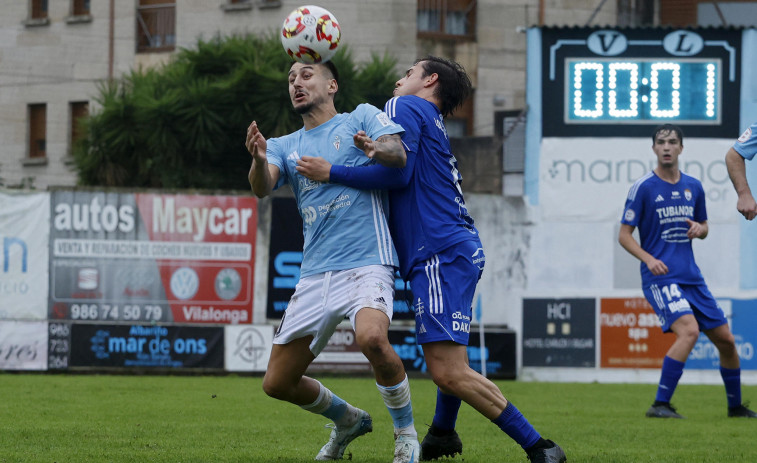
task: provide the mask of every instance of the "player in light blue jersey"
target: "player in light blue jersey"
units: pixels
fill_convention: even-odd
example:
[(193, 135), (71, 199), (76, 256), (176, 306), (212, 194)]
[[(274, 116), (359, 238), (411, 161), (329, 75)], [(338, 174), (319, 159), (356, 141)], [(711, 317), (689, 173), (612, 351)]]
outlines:
[[(704, 239), (708, 233), (704, 191), (699, 180), (680, 172), (678, 159), (683, 149), (683, 133), (679, 127), (667, 124), (654, 129), (652, 148), (657, 158), (657, 167), (634, 183), (626, 200), (619, 235), (619, 243), (640, 261), (643, 293), (659, 317), (663, 332), (674, 332), (676, 339), (663, 360), (661, 376), (655, 401), (646, 413), (646, 417), (663, 418), (683, 418), (670, 404), (687, 359), (702, 330), (719, 350), (721, 375), (725, 384), (729, 417), (742, 417), (757, 418), (756, 414), (741, 403), (740, 361), (734, 339), (722, 310), (710, 292), (694, 259), (691, 241), (696, 238)], [(640, 243), (631, 235), (637, 226)]]
[[(438, 387), (436, 412), (429, 432), (421, 444), (421, 460), (429, 460), (462, 453), (462, 443), (454, 430), (461, 399), (492, 421), (524, 448), (531, 462), (566, 462), (564, 451), (555, 443), (542, 437), (511, 402), (507, 401), (497, 386), (468, 365), (467, 351), (474, 293), (485, 263), (483, 248), (473, 221), (465, 204), (456, 160), (451, 150), (443, 118), (462, 104), (471, 91), (470, 79), (459, 64), (430, 55), (416, 62), (396, 84), (393, 97), (385, 106), (385, 112), (405, 129), (402, 138), (406, 151), (406, 167), (399, 169), (379, 165), (363, 166), (332, 165), (321, 158), (302, 157), (297, 170), (315, 180), (334, 182), (361, 188), (390, 188), (390, 226), (398, 251), (401, 275), (411, 286), (416, 317), (416, 341), (422, 345), (429, 372)], [(382, 164), (391, 164), (392, 159), (374, 157)]]
[(757, 215), (757, 205), (751, 191), (746, 178), (746, 169), (745, 160), (752, 160), (757, 152), (757, 123), (754, 123), (741, 135), (733, 146), (729, 150), (726, 155), (725, 159), (730, 178), (738, 195), (737, 206), (738, 211), (748, 220), (753, 220)]
[(314, 65), (294, 63), (289, 72), (289, 93), (294, 109), (302, 116), (304, 127), (290, 135), (266, 140), (254, 121), (248, 129), (246, 145), (252, 156), (249, 180), (256, 195), (263, 198), (285, 183), (291, 186), (303, 221), (304, 245), (301, 277), (274, 337), (274, 344), (262, 387), (269, 396), (295, 404), (333, 420), (334, 424), (329, 441), (316, 456), (316, 460), (341, 460), (348, 443), (373, 429), (370, 414), (345, 402), (316, 380), (305, 375), (307, 368), (326, 345), (338, 324), (348, 316), (356, 333), (356, 341), (373, 367), (378, 388), (394, 422), (395, 430), (394, 463), (413, 463), (419, 461), (419, 445), (413, 421), (409, 384), (402, 362), (388, 341), (388, 329), (393, 311), (394, 275), (397, 259), (384, 211), (386, 206), (386, 192), (354, 189), (344, 186), (313, 181), (297, 173), (295, 164), (303, 156), (317, 156), (330, 161), (356, 166), (371, 162), (370, 157), (404, 160), (405, 155), (399, 135), (403, 129), (377, 108), (366, 104), (360, 105), (352, 112), (338, 114), (334, 105), (338, 76), (333, 62)]

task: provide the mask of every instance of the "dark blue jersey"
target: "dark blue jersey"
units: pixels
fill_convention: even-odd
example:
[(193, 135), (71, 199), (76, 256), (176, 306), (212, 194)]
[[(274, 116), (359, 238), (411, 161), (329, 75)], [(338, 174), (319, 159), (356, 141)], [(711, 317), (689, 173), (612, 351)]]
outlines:
[(405, 278), (414, 265), (453, 245), (468, 240), (478, 239), (478, 233), (464, 202), (457, 162), (451, 151), (442, 115), (433, 103), (416, 96), (403, 96), (393, 98), (387, 102), (384, 109), (393, 121), (400, 124), (405, 131), (402, 137), (407, 154), (407, 165), (401, 169), (392, 169), (377, 165), (362, 167), (333, 166), (331, 170), (331, 181), (359, 188), (389, 188), (390, 215), (389, 224), (399, 258), (401, 275)]
[(700, 181), (683, 173), (678, 183), (672, 184), (659, 178), (654, 172), (650, 172), (635, 182), (628, 194), (621, 223), (638, 227), (641, 247), (657, 259), (665, 263), (669, 270), (667, 274), (657, 276), (653, 275), (645, 264), (641, 262), (641, 271), (642, 283), (644, 287), (654, 283), (704, 284), (704, 280), (694, 258), (691, 241), (687, 236), (688, 226), (686, 219), (702, 222), (707, 220), (704, 192)]

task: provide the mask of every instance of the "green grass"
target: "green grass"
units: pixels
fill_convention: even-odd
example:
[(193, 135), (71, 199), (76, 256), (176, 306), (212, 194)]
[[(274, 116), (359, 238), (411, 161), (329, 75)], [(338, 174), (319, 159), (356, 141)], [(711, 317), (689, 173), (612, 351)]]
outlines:
[[(260, 377), (0, 374), (0, 462), (151, 462), (164, 463), (210, 462), (310, 462), (328, 437), (327, 420), (292, 405), (271, 399), (262, 394)], [(673, 400), (687, 420), (652, 420), (643, 416), (654, 397), (656, 385), (531, 383), (503, 381), (496, 383), (543, 435), (560, 443), (571, 462), (757, 462), (757, 420), (727, 419), (723, 386), (681, 385)], [(348, 450), (355, 462), (375, 463), (392, 461), (392, 424), (371, 378), (323, 377), (322, 381), (343, 398), (369, 411), (374, 419), (374, 432), (355, 441)], [(525, 453), (493, 424), (463, 404), (457, 426), (464, 444), (464, 456), (448, 461), (469, 463), (488, 462), (526, 462)], [(428, 379), (411, 379), (416, 425), (422, 438), (434, 412), (435, 386)], [(757, 385), (743, 388), (744, 398), (757, 398)]]

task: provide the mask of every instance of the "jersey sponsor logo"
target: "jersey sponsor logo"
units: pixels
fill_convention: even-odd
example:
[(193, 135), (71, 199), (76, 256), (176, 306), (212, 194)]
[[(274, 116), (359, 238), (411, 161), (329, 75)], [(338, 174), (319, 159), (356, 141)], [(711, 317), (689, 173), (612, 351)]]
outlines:
[(350, 196), (348, 194), (344, 194), (339, 196), (333, 200), (326, 204), (318, 206), (318, 211), (322, 216), (339, 209), (351, 206)]
[(299, 188), (302, 193), (318, 188), (321, 182), (315, 181), (301, 176), (298, 180)]
[(635, 213), (632, 209), (628, 209), (625, 211), (624, 218), (625, 220), (629, 222), (633, 221), (635, 218)]
[(694, 213), (694, 206), (682, 205), (680, 206), (671, 206), (661, 207), (656, 209), (657, 214), (660, 219), (666, 218), (679, 217), (693, 217)]
[(448, 139), (446, 128), (443, 123), (442, 120), (443, 120), (443, 116), (439, 113), (439, 117), (434, 119), (434, 122), (437, 127), (443, 134), (446, 140), (447, 139)]
[(680, 199), (681, 196), (679, 191), (673, 191), (671, 195), (671, 199), (677, 200), (675, 199)]
[(385, 112), (381, 112), (376, 115), (376, 118), (383, 127), (388, 127), (386, 126), (392, 125), (392, 123), (388, 116)]
[(687, 235), (688, 228), (680, 227), (673, 227), (675, 228), (668, 229), (662, 232), (661, 239), (667, 242), (672, 243), (682, 243), (690, 241)]
[(680, 299), (671, 301), (667, 305), (668, 309), (672, 312), (690, 312), (691, 308), (690, 303), (685, 299)]
[(660, 202), (664, 201), (664, 197), (663, 199), (662, 195), (658, 194), (655, 200), (655, 202)]
[(690, 189), (685, 189), (684, 192), (684, 196), (687, 201), (691, 201), (692, 197), (692, 193)]
[(297, 151), (294, 151), (287, 156), (287, 160), (290, 161), (295, 162), (300, 159), (300, 157)]
[(301, 213), (304, 222), (308, 225), (312, 225), (314, 221), (315, 221), (317, 217), (317, 213), (315, 208), (311, 206), (307, 206), (309, 207), (302, 208)]
[(744, 131), (738, 139), (737, 141), (740, 143), (744, 143), (750, 139), (752, 134), (751, 126)]
[(485, 263), (485, 256), (482, 248), (479, 247), (472, 255), (472, 263), (477, 266), (479, 270), (483, 270), (483, 266)]

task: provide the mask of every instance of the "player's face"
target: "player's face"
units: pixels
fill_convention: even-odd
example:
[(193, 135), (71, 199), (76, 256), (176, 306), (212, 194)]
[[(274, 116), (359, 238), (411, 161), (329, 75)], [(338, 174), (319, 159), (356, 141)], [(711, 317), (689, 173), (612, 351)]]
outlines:
[(416, 95), (424, 88), (425, 77), (423, 76), (424, 70), (422, 66), (422, 62), (419, 62), (407, 70), (405, 75), (401, 79), (396, 82), (393, 96)]
[(330, 73), (326, 67), (318, 65), (305, 64), (296, 62), (292, 66), (288, 75), (289, 89), (289, 93), (292, 104), (295, 111), (300, 114), (307, 114), (314, 108), (326, 103), (330, 99), (331, 90), (335, 89), (336, 81), (331, 77)]
[(664, 167), (672, 167), (678, 164), (678, 158), (682, 151), (683, 147), (682, 143), (675, 132), (671, 131), (663, 131), (658, 133), (653, 144), (653, 150), (657, 157), (659, 166)]

